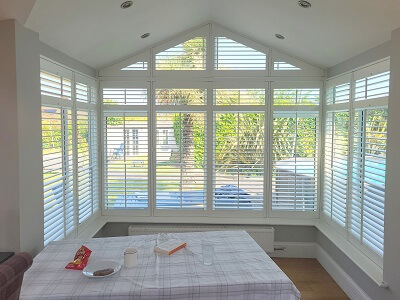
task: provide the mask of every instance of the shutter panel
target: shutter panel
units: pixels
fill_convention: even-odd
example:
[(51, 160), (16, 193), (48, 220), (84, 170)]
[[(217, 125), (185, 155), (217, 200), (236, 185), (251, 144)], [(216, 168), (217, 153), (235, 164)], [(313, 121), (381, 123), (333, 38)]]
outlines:
[(98, 208), (98, 194), (97, 145), (97, 133), (95, 111), (81, 110), (77, 110), (77, 168), (78, 166), (77, 175), (77, 191), (79, 215), (79, 224), (83, 223), (88, 218), (93, 215)]
[(386, 97), (389, 95), (390, 75), (390, 64), (388, 60), (370, 66), (359, 70), (354, 72), (355, 88), (355, 101), (359, 101), (372, 99), (377, 98)]
[(148, 93), (146, 88), (103, 88), (103, 104), (106, 105), (147, 105), (147, 95)]
[(157, 165), (156, 176), (156, 205), (157, 209), (206, 209), (205, 195), (206, 191), (206, 160), (205, 131), (206, 118), (204, 113), (182, 112), (174, 113), (157, 113), (156, 135), (156, 155)]
[(354, 121), (354, 143), (353, 150), (352, 192), (350, 231), (351, 234), (364, 245), (371, 249), (379, 255), (383, 257), (384, 219), (385, 185), (386, 159), (387, 117), (387, 109), (365, 109), (356, 111)]
[(159, 105), (202, 105), (206, 104), (206, 97), (207, 93), (206, 89), (172, 89), (166, 88), (168, 89), (156, 89), (156, 104)]
[(144, 209), (148, 207), (148, 118), (146, 112), (104, 112), (104, 151), (106, 158), (104, 165), (104, 195), (105, 207), (109, 209)]
[(89, 97), (89, 93), (90, 87), (86, 84), (77, 82), (75, 86), (76, 100), (80, 102), (83, 102), (88, 103), (90, 98)]
[(320, 99), (320, 88), (273, 88), (273, 104), (276, 105), (319, 105)]
[(238, 42), (223, 36), (218, 36), (220, 37), (215, 37), (215, 70), (267, 70), (267, 56), (266, 54), (249, 47)]
[(137, 62), (121, 69), (123, 71), (137, 71), (148, 70), (148, 63), (145, 61), (139, 61), (141, 62)]
[(264, 192), (264, 168), (265, 154), (264, 137), (265, 117), (264, 113), (256, 112), (235, 112), (233, 113), (215, 113), (214, 134), (214, 171), (213, 194), (214, 194), (213, 205), (213, 210), (262, 210), (263, 206)]
[(265, 105), (265, 100), (266, 96), (265, 93), (265, 89), (214, 89), (214, 94), (215, 104), (220, 105)]
[(281, 71), (297, 70), (301, 70), (301, 68), (295, 66), (289, 63), (282, 61), (275, 61), (274, 64), (274, 70)]
[(54, 97), (71, 100), (71, 78), (66, 78), (43, 70), (40, 72), (41, 94), (44, 95)]
[(74, 201), (72, 140), (72, 127), (71, 110), (58, 107), (52, 107), (42, 106), (42, 133), (43, 155), (44, 204), (44, 244), (46, 245), (51, 241), (63, 239), (69, 233), (74, 229)]
[(315, 211), (317, 208), (317, 160), (318, 138), (317, 134), (318, 130), (318, 119), (317, 114), (282, 112), (275, 112), (273, 123), (273, 148), (272, 161), (273, 165), (272, 178), (272, 209), (284, 211)]
[(184, 42), (166, 50), (156, 54), (155, 57), (155, 70), (170, 70), (174, 71), (181, 70), (206, 70), (206, 37), (198, 36)]
[(350, 84), (351, 76), (348, 74), (346, 74), (326, 81), (326, 102), (328, 105), (330, 104), (345, 103), (350, 101), (350, 93), (351, 95)]
[(323, 212), (328, 216), (328, 218), (340, 225), (340, 227), (345, 228), (346, 224), (347, 200), (348, 173), (349, 137), (349, 115), (348, 111), (341, 111), (337, 112), (333, 111), (326, 114), (325, 135), (325, 156), (324, 179)]

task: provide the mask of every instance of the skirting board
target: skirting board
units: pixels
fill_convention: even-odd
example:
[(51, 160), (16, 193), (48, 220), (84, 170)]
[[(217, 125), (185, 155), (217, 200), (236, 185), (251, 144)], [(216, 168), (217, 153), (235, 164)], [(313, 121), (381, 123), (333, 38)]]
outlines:
[(372, 300), (360, 287), (336, 262), (320, 245), (316, 244), (316, 255), (315, 257), (323, 267), (330, 275), (348, 296), (353, 300)]

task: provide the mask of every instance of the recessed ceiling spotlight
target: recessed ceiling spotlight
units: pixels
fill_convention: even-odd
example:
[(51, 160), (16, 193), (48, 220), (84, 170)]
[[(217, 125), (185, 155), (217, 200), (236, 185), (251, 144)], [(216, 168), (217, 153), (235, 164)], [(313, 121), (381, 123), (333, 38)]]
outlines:
[(150, 35), (150, 33), (146, 33), (140, 36), (142, 37), (140, 38), (144, 39), (149, 37)]
[(298, 1), (298, 5), (303, 8), (309, 8), (311, 7), (311, 3), (307, 1), (303, 0), (299, 0), (301, 1)]
[(133, 5), (133, 1), (127, 1), (123, 2), (120, 6), (122, 9), (126, 9), (132, 6)]
[(275, 34), (276, 38), (283, 40), (285, 37), (283, 35), (279, 34)]

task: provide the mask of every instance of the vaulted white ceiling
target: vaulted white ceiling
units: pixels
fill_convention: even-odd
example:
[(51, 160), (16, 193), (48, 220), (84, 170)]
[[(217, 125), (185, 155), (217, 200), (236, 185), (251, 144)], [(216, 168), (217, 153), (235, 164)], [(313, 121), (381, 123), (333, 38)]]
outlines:
[[(37, 0), (25, 26), (39, 32), (41, 41), (95, 68), (99, 68), (207, 22), (212, 21), (267, 45), (322, 67), (330, 67), (355, 55), (389, 40), (391, 30), (400, 27), (400, 0), (309, 0), (313, 6), (308, 9), (299, 8), (296, 0), (134, 0), (134, 6), (123, 11), (119, 6), (125, 0)], [(140, 35), (147, 32), (152, 33), (148, 39), (141, 39)], [(275, 32), (285, 36), (285, 40), (278, 40), (275, 36)]]

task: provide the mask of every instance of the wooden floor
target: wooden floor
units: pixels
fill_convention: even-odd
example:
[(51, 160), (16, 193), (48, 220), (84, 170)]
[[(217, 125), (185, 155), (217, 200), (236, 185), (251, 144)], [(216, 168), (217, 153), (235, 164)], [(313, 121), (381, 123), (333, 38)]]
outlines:
[(349, 299), (339, 286), (325, 270), (316, 259), (308, 258), (272, 258), (275, 262), (286, 274), (293, 282), (300, 291), (302, 300), (314, 299), (341, 299)]

